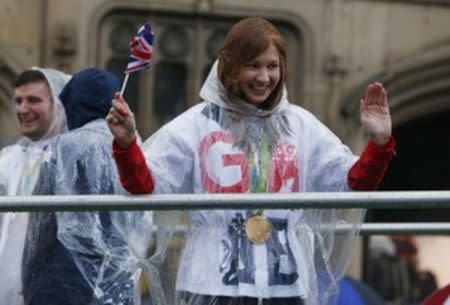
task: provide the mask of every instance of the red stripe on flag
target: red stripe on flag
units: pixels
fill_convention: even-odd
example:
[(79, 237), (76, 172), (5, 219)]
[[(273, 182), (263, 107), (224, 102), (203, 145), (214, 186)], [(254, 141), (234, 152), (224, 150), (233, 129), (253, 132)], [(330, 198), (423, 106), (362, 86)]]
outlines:
[(152, 55), (151, 53), (139, 50), (132, 50), (130, 55), (136, 58), (141, 60), (145, 60), (149, 61), (151, 59)]

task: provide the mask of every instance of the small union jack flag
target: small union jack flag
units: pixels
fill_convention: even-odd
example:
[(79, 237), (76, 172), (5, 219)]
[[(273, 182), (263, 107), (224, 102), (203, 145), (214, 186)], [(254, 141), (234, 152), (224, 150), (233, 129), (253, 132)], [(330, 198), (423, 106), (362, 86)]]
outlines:
[(139, 29), (135, 37), (134, 36), (129, 45), (131, 50), (130, 59), (125, 71), (126, 74), (137, 71), (140, 71), (149, 68), (152, 56), (153, 48), (153, 33), (150, 25), (146, 23)]

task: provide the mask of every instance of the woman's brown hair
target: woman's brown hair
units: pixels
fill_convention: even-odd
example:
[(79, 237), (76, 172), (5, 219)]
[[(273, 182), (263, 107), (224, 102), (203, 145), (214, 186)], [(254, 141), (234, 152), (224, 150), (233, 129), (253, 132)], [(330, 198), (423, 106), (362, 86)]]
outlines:
[(238, 81), (239, 72), (241, 67), (253, 60), (265, 51), (271, 44), (275, 46), (279, 53), (280, 67), (280, 80), (276, 88), (268, 98), (262, 105), (263, 109), (270, 110), (274, 108), (279, 102), (281, 98), (283, 87), (286, 77), (287, 60), (286, 55), (286, 42), (275, 26), (265, 19), (260, 17), (250, 17), (242, 20), (233, 25), (228, 33), (220, 52), (219, 56), (218, 73), (219, 78), (226, 89), (239, 98), (243, 97)]

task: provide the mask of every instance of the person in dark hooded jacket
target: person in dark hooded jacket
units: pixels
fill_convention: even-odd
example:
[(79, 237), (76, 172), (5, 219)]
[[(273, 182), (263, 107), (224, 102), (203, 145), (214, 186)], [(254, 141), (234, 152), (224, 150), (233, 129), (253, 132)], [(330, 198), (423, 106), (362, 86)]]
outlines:
[[(127, 249), (115, 230), (109, 212), (61, 213), (37, 212), (30, 216), (23, 262), (23, 272), (22, 276), (24, 291), (25, 305), (46, 305), (133, 304), (133, 284), (129, 274), (106, 268), (104, 262), (108, 260), (110, 266), (111, 257), (104, 249)], [(63, 90), (60, 97), (66, 111), (69, 132), (54, 140), (51, 159), (42, 165), (34, 193), (40, 195), (112, 194), (121, 192), (114, 163), (111, 156), (111, 148), (112, 136), (104, 119), (108, 113), (113, 95), (119, 88), (119, 81), (112, 73), (96, 68), (90, 68), (77, 73)], [(77, 251), (81, 248), (91, 249), (88, 251)], [(61, 234), (63, 228), (67, 234)]]

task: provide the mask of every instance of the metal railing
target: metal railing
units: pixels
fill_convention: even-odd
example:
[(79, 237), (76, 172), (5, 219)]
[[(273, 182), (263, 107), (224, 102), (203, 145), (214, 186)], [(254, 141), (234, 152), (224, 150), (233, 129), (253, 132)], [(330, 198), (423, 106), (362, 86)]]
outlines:
[[(330, 193), (287, 193), (241, 194), (184, 194), (162, 195), (88, 195), (66, 196), (0, 196), (0, 212), (67, 211), (87, 211), (110, 210), (117, 211), (150, 210), (226, 209), (253, 209), (257, 208), (266, 209), (324, 209), (337, 208), (350, 209), (354, 208), (377, 209), (450, 209), (450, 191), (421, 191), (419, 192), (352, 192)], [(367, 223), (363, 224), (360, 231), (361, 235), (392, 234), (433, 234), (450, 235), (450, 220), (444, 223)]]

